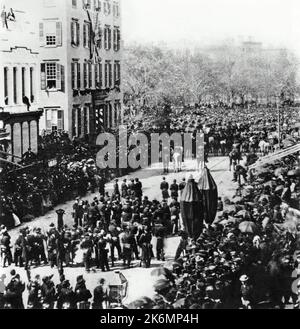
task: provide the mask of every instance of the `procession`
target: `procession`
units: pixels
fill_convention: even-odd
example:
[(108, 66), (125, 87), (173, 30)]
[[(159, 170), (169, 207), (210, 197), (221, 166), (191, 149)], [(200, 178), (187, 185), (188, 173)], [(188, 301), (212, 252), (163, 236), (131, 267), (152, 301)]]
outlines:
[[(300, 116), (298, 66), (295, 54), (289, 49), (268, 48), (265, 44), (248, 39), (236, 44), (228, 43), (190, 51), (159, 45), (129, 43), (123, 50), (120, 1), (47, 1), (43, 4), (30, 0), (27, 7), (17, 0), (2, 8), (1, 52), (0, 69), (4, 73), (0, 78), (0, 217), (0, 309), (119, 310), (300, 309)], [(64, 19), (71, 22), (71, 31), (62, 25)], [(26, 31), (26, 37), (20, 40), (20, 31)], [(56, 14), (61, 18), (52, 20)], [(69, 11), (71, 16), (62, 16)]]

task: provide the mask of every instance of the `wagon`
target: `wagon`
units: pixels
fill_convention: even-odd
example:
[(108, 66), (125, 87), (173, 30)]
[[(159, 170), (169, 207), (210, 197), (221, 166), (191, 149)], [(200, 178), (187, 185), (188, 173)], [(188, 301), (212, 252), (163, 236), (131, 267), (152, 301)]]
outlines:
[(123, 305), (123, 301), (126, 299), (127, 295), (128, 286), (128, 282), (124, 275), (120, 272), (119, 271), (115, 271), (113, 275), (110, 276), (108, 284), (108, 308), (111, 309), (122, 306)]

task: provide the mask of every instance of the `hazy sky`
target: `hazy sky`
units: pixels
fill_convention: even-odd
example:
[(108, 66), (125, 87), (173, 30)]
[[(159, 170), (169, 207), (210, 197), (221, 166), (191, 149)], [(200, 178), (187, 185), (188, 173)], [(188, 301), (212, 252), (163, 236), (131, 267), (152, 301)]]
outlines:
[(300, 0), (122, 0), (123, 18), (123, 35), (125, 42), (134, 41), (165, 41), (174, 43), (183, 39), (203, 43), (228, 38), (236, 38), (240, 36), (252, 36), (259, 41), (280, 46), (285, 46), (294, 48), (300, 56)]

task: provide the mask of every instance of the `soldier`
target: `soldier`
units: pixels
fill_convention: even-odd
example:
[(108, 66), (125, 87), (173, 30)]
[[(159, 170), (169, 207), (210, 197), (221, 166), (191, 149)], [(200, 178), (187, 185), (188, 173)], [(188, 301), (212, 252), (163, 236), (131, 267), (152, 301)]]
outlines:
[(162, 198), (167, 200), (169, 197), (169, 192), (168, 194), (169, 185), (167, 181), (166, 183), (166, 179), (167, 178), (163, 177), (163, 181), (161, 182), (160, 187), (162, 194)]
[(144, 227), (143, 231), (139, 239), (139, 244), (142, 250), (141, 265), (144, 263), (145, 267), (148, 268), (150, 267), (152, 252), (151, 239), (152, 241), (152, 235), (148, 227)]
[(14, 269), (10, 273), (12, 277), (10, 282), (9, 283), (6, 288), (6, 291), (4, 296), (5, 302), (11, 305), (11, 308), (16, 309), (24, 309), (23, 299), (22, 295), (25, 289), (25, 284), (21, 281), (20, 276), (18, 273), (17, 275)]
[(76, 280), (77, 282), (75, 288), (75, 300), (78, 308), (81, 309), (88, 309), (90, 308), (90, 304), (89, 300), (92, 296), (90, 291), (86, 288), (85, 281), (82, 275), (79, 275)]
[(36, 231), (35, 236), (37, 248), (37, 251), (38, 263), (40, 263), (40, 259), (45, 264), (47, 264), (47, 260), (45, 252), (44, 241), (46, 241), (46, 236), (43, 234), (42, 233), (40, 228), (37, 228)]
[(55, 302), (56, 298), (56, 294), (54, 282), (52, 280), (53, 275), (49, 276), (46, 276), (42, 279), (43, 283), (41, 287), (41, 295), (42, 299), (43, 309), (53, 309), (54, 307)]
[(17, 266), (22, 267), (23, 265), (23, 256), (22, 258), (23, 252), (23, 239), (24, 239), (23, 235), (22, 230), (20, 230), (19, 235), (15, 242), (14, 249), (14, 260), (15, 266)]
[(113, 191), (112, 196), (115, 198), (119, 199), (120, 197), (120, 193), (118, 183), (118, 179), (115, 179), (115, 182), (113, 186)]
[(10, 266), (12, 262), (12, 256), (10, 243), (11, 239), (9, 233), (8, 233), (6, 228), (4, 228), (1, 233), (0, 244), (1, 252), (2, 266), (5, 267), (6, 263)]
[(109, 265), (108, 262), (108, 250), (106, 249), (107, 243), (106, 239), (104, 237), (104, 232), (101, 232), (99, 236), (99, 239), (97, 244), (98, 252), (98, 258), (99, 256), (98, 262), (100, 269), (101, 267), (102, 272), (105, 272), (105, 270), (110, 271)]
[(34, 280), (29, 282), (27, 286), (28, 292), (28, 296), (27, 309), (40, 309), (42, 308), (41, 295), (41, 286), (39, 282), (40, 278), (40, 276), (38, 275), (36, 275)]
[(90, 271), (91, 263), (91, 259), (93, 247), (93, 242), (90, 235), (88, 234), (86, 234), (83, 239), (80, 245), (80, 246), (83, 251), (83, 260), (85, 268), (85, 269), (88, 273)]
[(171, 197), (172, 198), (173, 198), (177, 200), (178, 196), (178, 193), (179, 187), (176, 180), (173, 180), (173, 184), (170, 185)]

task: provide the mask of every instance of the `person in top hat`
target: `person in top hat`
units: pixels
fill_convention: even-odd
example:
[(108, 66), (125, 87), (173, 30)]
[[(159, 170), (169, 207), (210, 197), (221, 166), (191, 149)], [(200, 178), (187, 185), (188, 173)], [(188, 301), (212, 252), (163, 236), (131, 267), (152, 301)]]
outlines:
[(103, 305), (108, 299), (107, 293), (105, 287), (105, 279), (101, 278), (99, 281), (99, 284), (94, 290), (93, 296), (94, 294), (93, 301), (93, 309), (103, 309)]
[(89, 303), (89, 299), (93, 297), (92, 296), (91, 291), (86, 288), (85, 281), (82, 275), (79, 275), (76, 280), (75, 293), (75, 300), (77, 304), (80, 308), (82, 306), (78, 305), (78, 304), (83, 303), (85, 304), (85, 306)]

